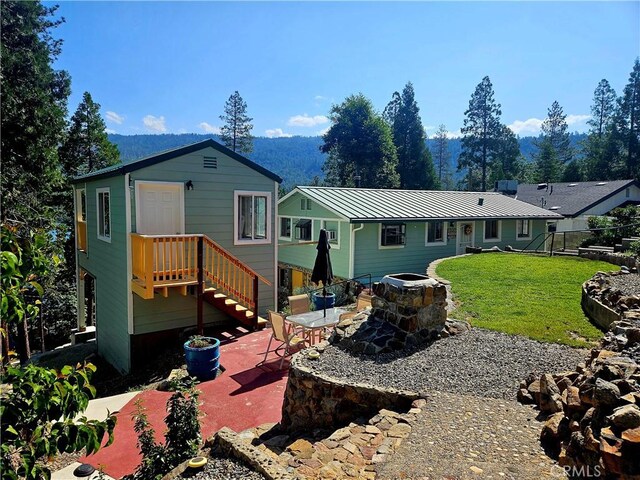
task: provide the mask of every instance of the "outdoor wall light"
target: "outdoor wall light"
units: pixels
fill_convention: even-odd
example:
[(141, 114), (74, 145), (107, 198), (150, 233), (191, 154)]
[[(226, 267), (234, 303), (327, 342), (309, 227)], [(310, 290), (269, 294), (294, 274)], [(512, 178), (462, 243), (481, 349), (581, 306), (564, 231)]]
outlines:
[(188, 191), (189, 190), (193, 190), (194, 188), (194, 186), (192, 180), (188, 180), (185, 185)]

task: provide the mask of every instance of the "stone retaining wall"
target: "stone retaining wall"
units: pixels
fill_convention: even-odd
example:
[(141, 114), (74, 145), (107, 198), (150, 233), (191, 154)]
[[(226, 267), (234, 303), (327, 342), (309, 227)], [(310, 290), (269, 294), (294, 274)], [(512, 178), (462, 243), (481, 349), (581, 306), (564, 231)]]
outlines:
[(609, 328), (613, 322), (619, 321), (621, 318), (620, 314), (607, 306), (601, 303), (596, 299), (590, 296), (587, 290), (587, 281), (582, 286), (582, 293), (581, 306), (586, 316), (600, 327), (605, 330)]
[(634, 268), (638, 268), (639, 264), (637, 258), (633, 256), (623, 255), (618, 253), (602, 252), (589, 251), (585, 252), (583, 251), (579, 253), (580, 257), (594, 260), (598, 260), (607, 262), (615, 265), (628, 267), (629, 269)]
[(408, 411), (413, 401), (423, 397), (420, 393), (377, 387), (366, 384), (354, 384), (314, 372), (301, 364), (295, 355), (291, 363), (282, 412), (281, 425), (289, 431), (306, 430), (317, 428), (337, 428), (347, 425), (358, 417), (369, 418), (385, 407), (400, 411)]

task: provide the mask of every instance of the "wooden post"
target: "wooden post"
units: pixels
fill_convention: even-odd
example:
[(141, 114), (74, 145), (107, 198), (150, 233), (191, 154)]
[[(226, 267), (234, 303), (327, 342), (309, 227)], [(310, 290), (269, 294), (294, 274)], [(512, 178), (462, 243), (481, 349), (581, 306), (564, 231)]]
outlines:
[(552, 232), (551, 241), (550, 251), (549, 256), (553, 256), (553, 251), (555, 235), (555, 232)]
[(203, 248), (204, 244), (202, 236), (199, 236), (197, 242), (197, 314), (197, 329), (198, 335), (203, 335), (204, 331), (203, 312), (203, 302), (204, 284), (203, 279), (204, 275), (203, 260)]
[(258, 285), (259, 281), (257, 275), (253, 277), (253, 291), (254, 311), (254, 315), (253, 319), (254, 325), (253, 327), (254, 331), (257, 330), (258, 320)]

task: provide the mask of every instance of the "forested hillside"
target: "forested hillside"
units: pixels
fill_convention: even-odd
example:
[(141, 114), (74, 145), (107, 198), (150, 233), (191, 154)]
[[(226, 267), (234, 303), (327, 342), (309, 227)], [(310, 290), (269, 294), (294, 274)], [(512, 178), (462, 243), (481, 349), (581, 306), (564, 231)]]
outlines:
[[(255, 137), (254, 142), (254, 152), (250, 155), (250, 159), (279, 175), (283, 178), (283, 187), (287, 190), (296, 185), (309, 184), (315, 176), (323, 177), (322, 166), (325, 160), (326, 155), (320, 152), (319, 147), (322, 143), (321, 137), (296, 137), (278, 138)], [(122, 160), (126, 162), (166, 150), (193, 143), (209, 138), (220, 141), (215, 135), (203, 134), (186, 134), (136, 135), (127, 136), (116, 134), (110, 134), (108, 139), (118, 146)], [(457, 172), (457, 161), (461, 148), (459, 139), (452, 139), (448, 141), (448, 146), (454, 178), (458, 179), (463, 176)], [(534, 143), (535, 137), (522, 137), (518, 139), (522, 156), (531, 161), (536, 150)], [(579, 143), (586, 138), (586, 134), (573, 133), (570, 138), (572, 144), (578, 151)], [(429, 148), (433, 148), (433, 139), (428, 139), (427, 144)]]

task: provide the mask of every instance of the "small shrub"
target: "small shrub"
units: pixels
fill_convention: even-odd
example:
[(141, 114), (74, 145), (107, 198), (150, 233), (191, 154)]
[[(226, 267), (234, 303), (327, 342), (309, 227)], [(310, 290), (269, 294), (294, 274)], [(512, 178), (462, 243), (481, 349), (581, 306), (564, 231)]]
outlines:
[(199, 335), (195, 335), (190, 338), (190, 340), (189, 347), (198, 349), (200, 348), (204, 348), (208, 347), (212, 345), (210, 341), (210, 340), (205, 337)]
[(634, 256), (636, 257), (640, 257), (640, 240), (637, 240), (630, 243), (628, 251), (630, 253)]

